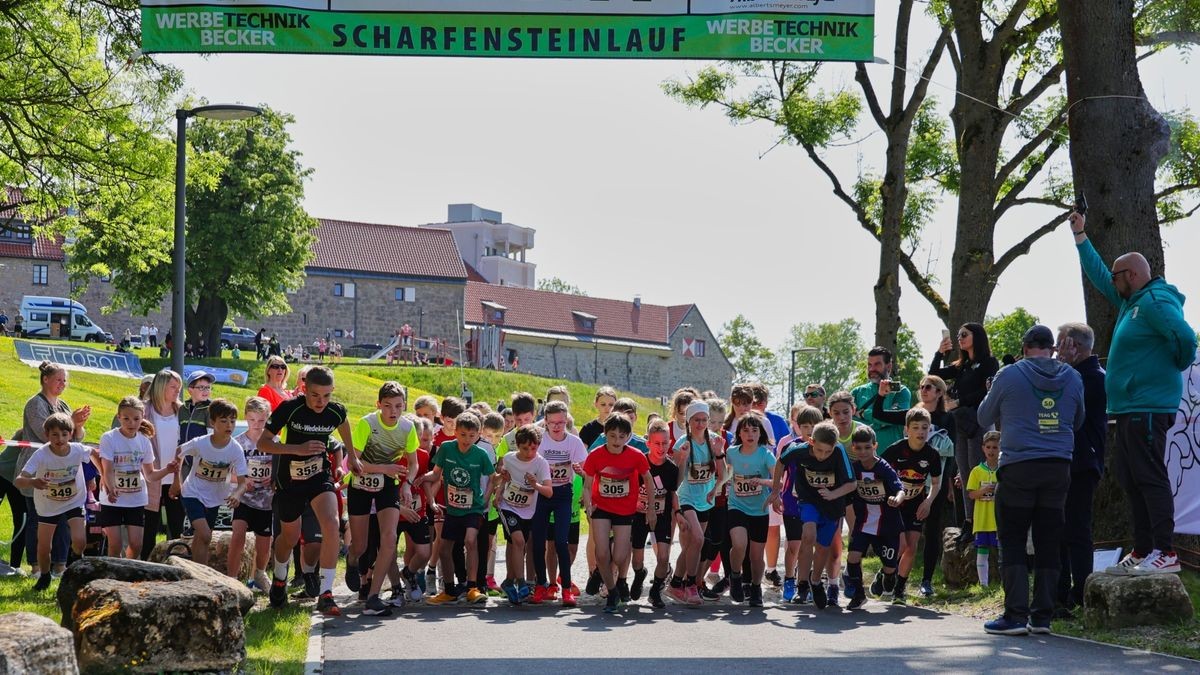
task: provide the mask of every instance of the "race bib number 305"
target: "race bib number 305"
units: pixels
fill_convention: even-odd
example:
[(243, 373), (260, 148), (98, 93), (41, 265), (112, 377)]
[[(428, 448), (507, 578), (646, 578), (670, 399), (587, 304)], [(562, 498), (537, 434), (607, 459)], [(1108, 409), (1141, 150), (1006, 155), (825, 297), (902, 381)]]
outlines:
[(631, 494), (630, 485), (630, 481), (626, 478), (619, 479), (601, 475), (599, 488), (601, 496), (614, 499), (627, 497)]

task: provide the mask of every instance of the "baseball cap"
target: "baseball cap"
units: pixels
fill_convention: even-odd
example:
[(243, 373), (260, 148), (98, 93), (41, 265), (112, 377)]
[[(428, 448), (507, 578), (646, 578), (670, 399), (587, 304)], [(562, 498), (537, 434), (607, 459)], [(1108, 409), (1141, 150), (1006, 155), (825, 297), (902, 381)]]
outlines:
[(1022, 343), (1025, 346), (1040, 348), (1048, 348), (1055, 346), (1055, 339), (1054, 335), (1050, 329), (1043, 325), (1037, 324), (1028, 329), (1023, 336)]
[(200, 380), (204, 379), (209, 381), (210, 384), (215, 382), (215, 377), (203, 370), (198, 370), (192, 372), (188, 377), (187, 382), (187, 386), (191, 386)]

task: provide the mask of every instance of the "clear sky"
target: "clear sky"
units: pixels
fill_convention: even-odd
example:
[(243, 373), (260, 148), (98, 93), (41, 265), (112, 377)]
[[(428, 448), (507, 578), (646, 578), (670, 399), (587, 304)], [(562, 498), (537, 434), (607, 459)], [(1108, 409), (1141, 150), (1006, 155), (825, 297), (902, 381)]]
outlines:
[[(536, 247), (528, 255), (540, 278), (558, 276), (595, 296), (631, 299), (636, 293), (653, 304), (697, 303), (714, 331), (739, 312), (749, 317), (768, 346), (779, 346), (792, 324), (858, 318), (871, 342), (878, 249), (799, 149), (775, 145), (776, 131), (765, 124), (734, 127), (716, 110), (693, 111), (664, 96), (660, 83), (695, 72), (703, 63), (674, 61), (531, 60), (323, 56), (218, 55), (161, 57), (185, 70), (189, 91), (212, 102), (263, 103), (295, 115), (294, 144), (316, 173), (307, 188), (306, 206), (313, 216), (407, 225), (444, 221), (448, 203), (471, 202), (502, 212), (506, 221), (537, 229)], [(1001, 313), (1023, 305), (1050, 325), (1084, 318), (1081, 284), (1070, 234), (1063, 225), (1003, 275), (988, 312)], [(1200, 248), (1199, 215), (1165, 230), (1167, 279), (1194, 299), (1184, 307), (1193, 325), (1200, 325), (1200, 267), (1190, 262)], [(1185, 108), (1200, 92), (1200, 77), (1170, 51), (1143, 63), (1142, 77), (1150, 99), (1160, 110)], [(930, 268), (949, 281), (955, 202), (948, 195), (924, 238), (935, 256)], [(929, 305), (905, 281), (901, 304), (903, 319), (915, 329), (925, 352), (936, 347), (941, 327)], [(829, 151), (828, 158), (848, 181), (880, 162), (878, 136), (857, 145)], [(1016, 210), (997, 227), (997, 253), (1048, 218), (1045, 211)], [(894, 20), (890, 7), (878, 15), (876, 53), (891, 58)], [(930, 90), (944, 105), (952, 102), (954, 76), (945, 58)], [(852, 64), (829, 64), (823, 69), (829, 85), (855, 88)], [(911, 44), (932, 45), (935, 35), (924, 19)], [(870, 65), (877, 88), (890, 80), (890, 65)], [(864, 117), (856, 140), (875, 128)], [(925, 54), (914, 48), (910, 68), (922, 63)]]

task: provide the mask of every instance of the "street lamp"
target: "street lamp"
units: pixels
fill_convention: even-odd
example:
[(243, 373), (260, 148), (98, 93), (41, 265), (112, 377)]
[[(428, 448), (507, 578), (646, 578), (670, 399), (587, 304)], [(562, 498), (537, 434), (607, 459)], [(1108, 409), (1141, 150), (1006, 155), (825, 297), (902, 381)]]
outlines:
[(172, 315), (172, 367), (182, 378), (184, 371), (184, 346), (186, 342), (185, 313), (185, 261), (186, 245), (185, 240), (186, 202), (186, 136), (187, 120), (193, 116), (224, 121), (245, 120), (262, 114), (262, 109), (252, 106), (225, 104), (218, 104), (189, 109), (176, 109), (177, 128), (176, 151), (174, 242), (173, 257), (174, 277)]
[(800, 347), (791, 351), (788, 406), (789, 406), (789, 411), (794, 404), (796, 368), (796, 355), (799, 353), (811, 353), (819, 350), (815, 347)]

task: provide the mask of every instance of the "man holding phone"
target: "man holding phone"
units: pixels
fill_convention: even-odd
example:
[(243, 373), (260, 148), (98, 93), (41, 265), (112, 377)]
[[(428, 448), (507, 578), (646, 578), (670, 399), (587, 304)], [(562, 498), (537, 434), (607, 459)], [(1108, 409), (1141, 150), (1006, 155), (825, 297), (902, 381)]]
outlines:
[(875, 431), (880, 452), (904, 437), (904, 426), (875, 420), (872, 409), (875, 397), (880, 393), (880, 385), (883, 384), (885, 393), (883, 404), (883, 410), (905, 410), (911, 407), (912, 393), (903, 383), (891, 380), (893, 365), (892, 353), (884, 347), (877, 346), (868, 351), (867, 372), (869, 381), (853, 389), (851, 393), (854, 399), (859, 421), (870, 426)]

